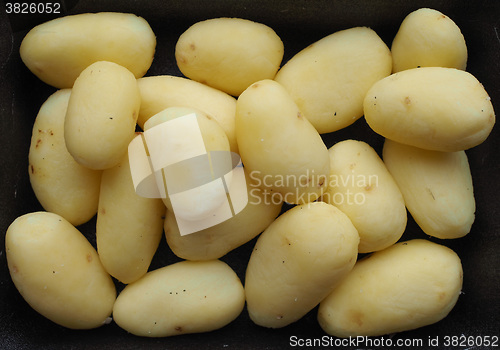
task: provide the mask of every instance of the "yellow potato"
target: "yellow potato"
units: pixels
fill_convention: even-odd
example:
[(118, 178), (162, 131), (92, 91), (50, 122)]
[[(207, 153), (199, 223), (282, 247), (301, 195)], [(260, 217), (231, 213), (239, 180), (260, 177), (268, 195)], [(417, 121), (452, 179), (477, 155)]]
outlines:
[(70, 89), (63, 89), (55, 92), (47, 99), (41, 107), (34, 123), (29, 154), (29, 175), (32, 188), (37, 198), (45, 210), (61, 215), (72, 224), (76, 226), (84, 223), (91, 219), (97, 212), (101, 175), (102, 171), (92, 170), (84, 167), (76, 162), (66, 149), (64, 134), (64, 122), (71, 91)]
[(174, 215), (171, 210), (167, 212), (164, 228), (167, 242), (172, 251), (178, 256), (184, 259), (193, 260), (208, 260), (220, 258), (229, 252), (249, 241), (255, 237), (270, 225), (279, 214), (282, 206), (282, 202), (280, 198), (276, 199), (268, 195), (266, 196), (260, 188), (255, 187), (250, 183), (250, 179), (247, 176), (248, 203), (244, 209), (231, 218), (219, 224), (194, 233), (189, 235), (181, 235)]
[(131, 72), (116, 63), (101, 61), (91, 65), (84, 70), (75, 82), (70, 98), (66, 115), (64, 135), (67, 148), (69, 152), (77, 162), (91, 169), (105, 169), (110, 168), (118, 164), (126, 153), (128, 145), (134, 136), (140, 105), (140, 96), (136, 80)]
[(318, 312), (318, 321), (323, 330), (330, 335), (338, 337), (378, 336), (411, 330), (438, 322), (447, 316), (456, 303), (461, 292), (463, 275), (461, 261), (454, 251), (442, 245), (420, 239), (398, 243), (384, 250), (376, 252), (357, 262), (353, 269), (332, 293), (321, 302)]
[(348, 216), (358, 231), (360, 238), (360, 243), (358, 249), (360, 253), (367, 253), (386, 248), (399, 240), (405, 230), (407, 221), (407, 213), (403, 197), (397, 185), (381, 159), (373, 148), (365, 142), (353, 140), (347, 140), (336, 143), (329, 149), (330, 159), (330, 176), (328, 189), (321, 199), (326, 202), (334, 205)]
[(264, 80), (253, 84), (241, 94), (237, 101), (236, 118), (236, 133), (239, 151), (244, 165), (251, 179), (259, 187), (268, 191), (280, 193), (285, 202), (296, 204), (311, 202), (317, 199), (327, 186), (327, 178), (329, 174), (329, 160), (328, 151), (320, 136), (313, 126), (303, 115), (287, 91), (278, 82), (271, 80)]
[(391, 49), (393, 60), (393, 72), (397, 72), (408, 69), (420, 67), (447, 67), (465, 70), (467, 63), (467, 48), (465, 40), (458, 26), (448, 17), (442, 13), (436, 10), (427, 8), (421, 8), (409, 14), (403, 21), (392, 43)]
[(278, 35), (269, 27), (263, 24), (240, 18), (215, 18), (196, 23), (187, 29), (179, 38), (175, 48), (175, 55), (178, 67), (185, 76), (196, 81), (206, 84), (234, 96), (240, 95), (248, 86), (257, 81), (265, 79), (273, 79), (280, 66), (284, 52), (284, 46)]
[(203, 262), (183, 261), (149, 272), (139, 280), (125, 287), (118, 297), (113, 309), (113, 319), (122, 328), (135, 335), (147, 337), (162, 337), (193, 333), (207, 332), (221, 328), (234, 320), (242, 312), (244, 305), (244, 289), (236, 273), (225, 263), (217, 260)]
[(163, 224), (165, 212), (165, 206), (160, 198), (145, 198), (136, 194), (132, 180), (128, 156), (126, 154), (122, 161), (114, 167), (103, 171), (102, 177), (96, 228), (97, 251), (104, 267), (108, 273), (123, 283), (130, 283), (142, 277), (147, 271), (158, 246), (163, 233)]
[(85, 68), (97, 61), (110, 61), (122, 65), (131, 71), (136, 78), (143, 77), (151, 65), (155, 51), (156, 43), (156, 37), (146, 20), (133, 14), (101, 12), (103, 13), (88, 13), (58, 18), (39, 25), (30, 30), (21, 43), (20, 50), (21, 58), (27, 67), (39, 78), (46, 83), (58, 88), (71, 88), (75, 80)]
[(381, 80), (374, 84), (365, 97), (364, 104), (365, 119), (371, 128), (380, 135), (398, 142), (429, 150), (454, 152), (471, 148), (483, 142), (489, 135), (495, 123), (495, 115), (490, 98), (482, 85), (474, 76), (467, 72), (451, 68), (437, 67), (425, 67), (401, 71)]
[(401, 190), (408, 210), (421, 229), (428, 235), (443, 239), (459, 238), (469, 233), (475, 218), (475, 203), (472, 179), (467, 156), (464, 151), (450, 152), (442, 152), (425, 150), (387, 140), (384, 145), (383, 154), (384, 162)]
[(111, 278), (104, 269), (94, 248), (78, 230), (62, 217), (56, 214), (47, 212), (34, 212), (19, 217), (8, 228), (5, 239), (7, 260), (11, 277), (17, 289), (29, 305), (42, 315), (61, 326), (74, 329), (89, 329), (98, 327), (109, 322), (116, 295), (115, 286)]
[[(164, 171), (163, 176), (158, 182), (158, 186), (162, 187), (165, 180), (167, 187), (163, 199), (166, 206), (169, 210), (174, 211), (172, 199), (175, 194), (175, 214), (189, 220), (196, 220), (201, 219), (212, 213), (217, 208), (227, 199), (226, 192), (217, 191), (219, 183), (213, 182), (208, 184), (204, 180), (208, 177), (212, 179), (210, 169), (205, 168), (201, 161), (190, 161), (195, 157), (188, 156), (187, 149), (195, 144), (195, 139), (200, 142), (199, 147), (204, 148), (203, 154), (209, 154), (207, 159), (214, 161), (217, 151), (226, 152), (230, 159), (230, 148), (227, 136), (216, 121), (204, 113), (193, 108), (179, 107), (170, 107), (151, 117), (144, 125), (145, 133), (154, 132), (154, 128), (166, 122), (171, 122), (185, 116), (194, 115), (196, 120), (196, 125), (193, 130), (189, 125), (180, 132), (169, 127), (172, 132), (168, 136), (160, 135), (158, 140), (167, 139), (168, 144), (161, 143), (157, 149), (158, 154), (164, 153), (162, 148), (176, 150), (170, 153), (177, 158), (176, 168), (170, 167), (172, 176), (166, 179)], [(153, 144), (148, 144), (149, 154), (153, 152)], [(174, 190), (174, 183), (181, 190)], [(201, 187), (201, 182), (207, 185)], [(201, 150), (196, 148), (195, 153)], [(200, 186), (193, 187), (195, 183)]]
[(137, 80), (141, 96), (141, 106), (137, 123), (140, 127), (144, 129), (144, 124), (149, 118), (167, 108), (172, 107), (188, 107), (198, 109), (216, 120), (226, 133), (231, 147), (231, 151), (237, 153), (238, 151), (235, 134), (235, 119), (236, 99), (228, 94), (195, 81), (180, 77), (164, 75), (165, 76), (157, 76), (145, 77)]
[(246, 271), (245, 290), (248, 311), (252, 321), (259, 325), (272, 328), (281, 328), (298, 320), (320, 303), (350, 271), (356, 262), (358, 250), (359, 238), (358, 234), (348, 217), (332, 205), (322, 202), (314, 202), (294, 207), (276, 219), (260, 236), (251, 255)]
[(355, 27), (332, 34), (314, 43), (291, 58), (278, 72), (275, 79), (285, 87), (291, 95), (306, 118), (312, 123), (319, 133), (329, 133), (343, 128), (353, 123), (363, 115), (363, 99), (369, 88), (377, 81), (389, 75), (392, 69), (392, 60), (389, 48), (373, 30), (365, 27)]

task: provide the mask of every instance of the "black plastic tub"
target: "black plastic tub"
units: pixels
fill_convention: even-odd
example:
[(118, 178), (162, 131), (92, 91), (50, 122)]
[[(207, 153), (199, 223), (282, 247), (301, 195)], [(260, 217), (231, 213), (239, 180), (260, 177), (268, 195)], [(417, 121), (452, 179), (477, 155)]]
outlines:
[[(37, 313), (23, 300), (10, 279), (5, 254), (4, 234), (11, 222), (20, 215), (42, 209), (31, 189), (28, 174), (28, 153), (33, 123), (41, 104), (56, 90), (37, 79), (22, 63), (19, 56), (19, 46), (26, 32), (35, 25), (59, 16), (79, 13), (109, 11), (134, 13), (147, 19), (157, 36), (157, 52), (152, 66), (147, 75), (171, 74), (181, 75), (175, 64), (174, 47), (179, 35), (195, 22), (214, 17), (240, 17), (263, 23), (273, 28), (282, 39), (285, 47), (284, 62), (304, 47), (333, 32), (356, 26), (368, 26), (375, 30), (389, 47), (402, 19), (412, 11), (422, 7), (429, 7), (443, 12), (457, 23), (465, 37), (469, 53), (467, 70), (478, 78), (491, 97), (495, 110), (500, 112), (500, 0), (467, 1), (404, 1), (398, 0), (352, 1), (318, 0), (284, 1), (245, 0), (179, 1), (84, 1), (70, 0), (61, 2), (61, 14), (7, 14), (4, 3), (0, 9), (0, 122), (3, 135), (0, 139), (0, 349), (258, 349), (298, 348), (310, 344), (323, 348), (340, 343), (322, 331), (316, 319), (317, 308), (297, 322), (282, 329), (268, 329), (252, 324), (245, 309), (236, 320), (222, 329), (208, 333), (153, 339), (136, 337), (121, 329), (114, 323), (90, 331), (75, 331), (58, 326)], [(417, 348), (462, 349), (494, 348), (499, 346), (500, 312), (500, 201), (500, 162), (496, 152), (500, 149), (500, 132), (496, 126), (485, 143), (467, 151), (473, 178), (477, 209), (475, 222), (468, 236), (453, 240), (440, 240), (426, 236), (410, 217), (403, 239), (426, 238), (445, 245), (456, 251), (462, 260), (464, 272), (463, 291), (456, 306), (443, 321), (415, 330), (381, 337), (353, 339), (338, 347), (349, 349)], [(348, 128), (323, 136), (327, 146), (348, 138), (365, 140), (380, 153), (383, 139), (372, 131), (362, 118)], [(245, 268), (255, 241), (255, 239), (221, 258), (232, 267), (244, 282)], [(170, 252), (164, 238), (150, 267), (154, 269), (181, 260)], [(95, 219), (79, 228), (95, 246)], [(117, 282), (118, 290), (124, 287)]]

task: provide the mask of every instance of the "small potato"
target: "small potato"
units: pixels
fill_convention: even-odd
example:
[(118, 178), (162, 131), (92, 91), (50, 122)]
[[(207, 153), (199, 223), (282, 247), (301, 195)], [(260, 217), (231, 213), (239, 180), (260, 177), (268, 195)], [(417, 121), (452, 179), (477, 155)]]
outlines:
[(171, 210), (167, 212), (164, 227), (167, 242), (172, 251), (181, 258), (191, 260), (208, 260), (220, 258), (229, 252), (254, 238), (271, 224), (279, 214), (282, 206), (282, 202), (280, 198), (276, 199), (269, 195), (266, 195), (260, 188), (252, 186), (248, 177), (247, 178), (248, 203), (243, 210), (231, 218), (219, 224), (194, 233), (189, 235), (181, 235), (174, 215)]
[(105, 169), (110, 168), (118, 164), (126, 153), (128, 145), (134, 136), (140, 105), (140, 96), (136, 80), (132, 73), (125, 68), (112, 62), (100, 61), (91, 65), (84, 70), (75, 82), (70, 98), (66, 115), (64, 130), (65, 142), (69, 152), (77, 162), (91, 169)]
[(319, 197), (327, 186), (327, 178), (329, 174), (329, 160), (328, 151), (320, 136), (313, 126), (303, 115), (287, 91), (278, 82), (271, 80), (264, 80), (253, 84), (241, 94), (237, 101), (236, 118), (236, 133), (239, 151), (244, 165), (251, 179), (258, 186), (267, 191), (280, 193), (285, 202), (296, 204), (300, 204), (314, 201)]
[(145, 198), (138, 195), (134, 189), (128, 155), (127, 154), (117, 166), (103, 171), (102, 177), (96, 228), (97, 251), (104, 267), (108, 273), (123, 283), (130, 283), (142, 277), (147, 271), (158, 246), (163, 233), (163, 224), (165, 212), (165, 206), (160, 198)]
[[(189, 221), (202, 220), (209, 216), (227, 200), (226, 191), (218, 191), (220, 183), (214, 180), (211, 170), (215, 170), (215, 158), (223, 152), (227, 154), (227, 162), (231, 163), (230, 147), (227, 136), (216, 121), (202, 112), (192, 108), (178, 107), (172, 107), (164, 110), (149, 119), (144, 125), (146, 141), (151, 158), (159, 158), (166, 154), (165, 150), (175, 150), (169, 154), (176, 158), (174, 163), (159, 168), (163, 170), (163, 176), (158, 181), (158, 187), (163, 189), (165, 180), (167, 190), (162, 193), (164, 202), (167, 208), (175, 213), (178, 220)], [(172, 128), (181, 128), (183, 130), (170, 128), (173, 121), (178, 121), (190, 115), (194, 116), (194, 124), (182, 123), (176, 127), (175, 123)], [(158, 133), (155, 128), (168, 121), (167, 128), (161, 132), (168, 132), (168, 135)], [(232, 169), (231, 164), (227, 164), (227, 169)], [(195, 156), (191, 155), (192, 150)]]
[(377, 133), (389, 139), (402, 143), (425, 149), (440, 151), (451, 152), (469, 149), (483, 142), (489, 135), (495, 123), (495, 115), (490, 98), (482, 85), (474, 76), (467, 72), (451, 68), (435, 67), (425, 67), (401, 71), (381, 80), (374, 84), (365, 97), (364, 104), (365, 119), (371, 128)]
[(320, 303), (350, 271), (356, 262), (358, 250), (359, 238), (358, 234), (348, 217), (332, 205), (322, 202), (314, 202), (294, 207), (276, 219), (260, 236), (251, 255), (246, 271), (245, 290), (248, 312), (253, 322), (264, 327), (277, 328), (284, 327), (298, 320)]
[(27, 67), (39, 78), (46, 83), (57, 88), (71, 88), (76, 79), (85, 68), (97, 61), (111, 61), (125, 67), (133, 73), (136, 78), (143, 77), (151, 65), (155, 51), (156, 43), (156, 37), (146, 20), (133, 14), (101, 12), (103, 13), (88, 13), (58, 18), (39, 25), (30, 30), (21, 43), (20, 50), (21, 58)]
[(378, 336), (411, 330), (438, 322), (447, 316), (456, 303), (461, 292), (463, 275), (461, 261), (454, 251), (442, 245), (420, 239), (398, 243), (384, 250), (379, 251), (358, 261), (352, 270), (332, 293), (321, 302), (318, 312), (318, 321), (323, 330), (330, 335), (338, 337)]
[(186, 107), (198, 109), (214, 119), (218, 122), (225, 132), (228, 138), (232, 152), (238, 153), (235, 132), (235, 121), (236, 99), (228, 94), (195, 81), (180, 77), (164, 75), (158, 76), (145, 77), (137, 80), (141, 97), (141, 106), (137, 123), (140, 127), (144, 129), (144, 124), (149, 118), (167, 108), (174, 107)]
[(291, 58), (278, 72), (275, 79), (286, 88), (306, 118), (312, 123), (319, 133), (329, 133), (343, 128), (353, 123), (363, 115), (363, 100), (368, 89), (377, 81), (389, 75), (392, 68), (392, 60), (389, 48), (373, 30), (365, 27), (355, 27), (332, 34), (314, 43)]
[(348, 216), (358, 231), (360, 238), (359, 253), (367, 253), (386, 248), (399, 240), (405, 230), (407, 221), (407, 213), (403, 197), (397, 185), (381, 159), (373, 148), (365, 142), (353, 140), (347, 140), (336, 143), (329, 149), (330, 159), (330, 176), (328, 189), (321, 199), (326, 202), (334, 205)]
[(447, 67), (465, 70), (467, 62), (467, 48), (465, 40), (458, 26), (448, 17), (442, 13), (436, 10), (427, 8), (421, 8), (409, 14), (403, 21), (392, 43), (391, 49), (393, 60), (393, 72), (420, 67)]
[(467, 156), (464, 151), (450, 152), (441, 152), (425, 150), (391, 141), (386, 139), (383, 151), (383, 159), (389, 171), (398, 185), (403, 195), (408, 210), (421, 229), (428, 235), (443, 239), (459, 238), (469, 233), (475, 218), (475, 203), (472, 179)]
[(64, 122), (71, 91), (70, 89), (63, 89), (55, 92), (47, 99), (41, 107), (34, 123), (29, 154), (29, 175), (32, 188), (38, 200), (45, 210), (59, 214), (75, 226), (85, 223), (97, 213), (101, 175), (102, 171), (89, 169), (77, 163), (69, 153), (66, 148), (64, 136)]
[(284, 46), (278, 35), (269, 27), (263, 24), (240, 18), (215, 18), (196, 23), (186, 30), (179, 38), (175, 48), (175, 55), (178, 67), (185, 76), (196, 81), (206, 84), (234, 96), (240, 95), (248, 86), (257, 81), (267, 79), (273, 79), (280, 66), (284, 52)]
[(19, 217), (8, 227), (5, 239), (7, 260), (11, 277), (17, 289), (29, 305), (42, 315), (61, 326), (73, 329), (89, 329), (98, 327), (109, 322), (111, 313), (116, 296), (115, 286), (111, 278), (104, 269), (94, 248), (82, 234), (64, 218), (56, 214), (47, 212), (34, 212)]
[(224, 262), (216, 260), (201, 262), (183, 261), (149, 272), (139, 280), (125, 287), (118, 297), (113, 309), (113, 319), (120, 327), (137, 336), (150, 337), (163, 337), (194, 333), (208, 332), (221, 328), (236, 319), (242, 311), (245, 303), (243, 286), (235, 272)]

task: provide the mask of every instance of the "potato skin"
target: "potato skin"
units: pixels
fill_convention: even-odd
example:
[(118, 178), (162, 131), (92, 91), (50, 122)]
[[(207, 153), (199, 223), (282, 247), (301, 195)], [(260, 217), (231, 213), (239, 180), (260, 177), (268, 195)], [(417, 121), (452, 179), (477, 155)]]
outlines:
[(8, 228), (5, 239), (7, 260), (12, 280), (22, 296), (31, 307), (45, 317), (62, 326), (73, 329), (89, 329), (98, 327), (108, 322), (116, 296), (115, 286), (111, 278), (104, 269), (94, 248), (80, 232), (64, 218), (56, 214), (47, 212), (34, 212), (18, 217)]
[(386, 249), (374, 253), (358, 261), (352, 270), (331, 294), (321, 302), (318, 312), (318, 321), (323, 330), (330, 335), (338, 337), (361, 336), (378, 336), (411, 330), (438, 322), (448, 315), (457, 302), (462, 287), (463, 273), (460, 259), (454, 251), (442, 245), (421, 239), (417, 239), (398, 243)]
[(163, 224), (165, 212), (165, 206), (160, 198), (145, 198), (140, 196), (135, 192), (132, 180), (128, 155), (125, 155), (121, 162), (114, 167), (103, 171), (102, 177), (96, 228), (97, 251), (104, 267), (113, 277), (125, 284), (133, 282), (143, 276), (147, 271), (160, 242), (163, 232)]
[(224, 262), (216, 260), (201, 262), (183, 261), (149, 272), (139, 280), (125, 287), (118, 297), (113, 309), (114, 320), (120, 327), (137, 336), (150, 337), (164, 337), (185, 334), (207, 332), (218, 329), (230, 323), (242, 312), (244, 305), (244, 289), (236, 273)]
[(375, 83), (368, 92), (364, 101), (365, 120), (375, 132), (389, 139), (402, 143), (425, 149), (448, 152), (466, 150), (483, 142), (489, 135), (495, 123), (495, 115), (490, 98), (481, 83), (470, 73), (452, 68), (436, 67), (423, 67), (398, 72)]
[(320, 136), (313, 126), (303, 115), (291, 97), (282, 85), (272, 80), (264, 80), (253, 84), (241, 94), (237, 101), (236, 116), (236, 133), (239, 151), (244, 165), (251, 179), (259, 186), (267, 191), (281, 193), (283, 200), (289, 203), (300, 204), (314, 201), (321, 195), (327, 185), (327, 179), (329, 172), (329, 162), (328, 151)]
[(348, 216), (360, 234), (360, 243), (358, 249), (360, 253), (367, 253), (386, 248), (399, 240), (405, 230), (407, 221), (407, 214), (404, 200), (400, 190), (382, 160), (371, 146), (362, 141), (346, 140), (337, 143), (329, 149), (330, 161), (330, 177), (328, 189), (322, 197), (324, 201), (337, 207)]
[(140, 96), (136, 80), (132, 73), (125, 68), (115, 63), (104, 61), (99, 61), (86, 68), (75, 81), (70, 98), (66, 115), (64, 135), (67, 149), (77, 162), (91, 169), (105, 169), (110, 168), (118, 164), (126, 153), (128, 145), (133, 139), (140, 106)]
[(466, 153), (462, 151), (452, 152), (441, 152), (425, 150), (395, 142), (386, 139), (383, 150), (383, 159), (389, 171), (398, 185), (405, 200), (406, 207), (422, 230), (428, 235), (443, 239), (450, 239), (462, 237), (469, 233), (475, 218), (475, 203), (472, 178)]
[(229, 141), (232, 152), (238, 153), (235, 131), (235, 121), (236, 99), (226, 93), (192, 80), (181, 77), (166, 75), (139, 78), (137, 81), (141, 97), (141, 105), (137, 124), (144, 129), (144, 124), (149, 118), (167, 108), (174, 107), (182, 107), (193, 108), (201, 111), (217, 121), (224, 130)]
[(175, 55), (178, 67), (185, 76), (191, 79), (208, 85), (234, 96), (239, 96), (248, 86), (257, 81), (265, 79), (273, 79), (280, 66), (284, 52), (284, 46), (281, 40), (274, 30), (263, 24), (240, 18), (213, 18), (196, 23), (190, 27), (179, 37), (175, 49)]
[(465, 70), (467, 63), (467, 48), (465, 40), (459, 28), (452, 19), (437, 10), (426, 8), (421, 8), (409, 14), (403, 21), (392, 43), (391, 49), (393, 61), (393, 72), (420, 67), (447, 67)]
[(21, 58), (27, 67), (39, 78), (46, 83), (57, 88), (71, 88), (76, 79), (85, 68), (97, 61), (112, 61), (125, 67), (133, 73), (136, 78), (143, 77), (151, 65), (155, 51), (156, 43), (156, 38), (147, 21), (133, 14), (102, 12), (100, 13), (88, 13), (62, 17), (41, 24), (30, 30), (21, 43), (20, 50)]
[(30, 183), (37, 198), (45, 210), (61, 215), (72, 224), (76, 226), (89, 221), (97, 212), (100, 187), (101, 171), (89, 169), (77, 163), (66, 148), (64, 136), (64, 121), (71, 92), (70, 88), (54, 92), (42, 105), (34, 122), (29, 153), (29, 171)]
[(254, 238), (269, 226), (280, 213), (282, 206), (281, 200), (276, 201), (270, 196), (266, 195), (260, 188), (254, 186), (250, 183), (250, 179), (246, 177), (247, 185), (248, 203), (244, 209), (231, 218), (219, 224), (189, 235), (181, 236), (175, 219), (175, 215), (171, 211), (167, 211), (164, 227), (165, 234), (167, 242), (170, 248), (178, 257), (189, 260), (206, 260), (219, 259), (229, 252)]
[(248, 313), (253, 322), (264, 327), (279, 328), (286, 326), (298, 320), (320, 303), (350, 271), (356, 262), (358, 250), (359, 238), (357, 231), (346, 215), (332, 205), (322, 202), (313, 202), (294, 207), (276, 219), (259, 237), (252, 253), (246, 270), (245, 289)]
[(389, 48), (373, 30), (365, 27), (356, 27), (336, 32), (327, 36), (307, 47), (290, 59), (278, 72), (275, 79), (286, 88), (304, 115), (321, 134), (335, 131), (348, 126), (363, 116), (363, 99), (369, 88), (377, 81), (389, 75), (392, 68), (392, 60)]

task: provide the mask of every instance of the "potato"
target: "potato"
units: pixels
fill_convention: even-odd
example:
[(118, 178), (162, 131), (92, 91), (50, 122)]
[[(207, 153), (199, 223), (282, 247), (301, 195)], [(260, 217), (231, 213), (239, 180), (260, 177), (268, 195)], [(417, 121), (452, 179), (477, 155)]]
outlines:
[(97, 61), (110, 61), (122, 65), (131, 71), (136, 78), (142, 77), (151, 66), (156, 46), (156, 37), (148, 23), (142, 18), (132, 14), (104, 12), (100, 13), (88, 13), (62, 17), (39, 25), (30, 30), (21, 43), (20, 50), (21, 59), (31, 72), (46, 83), (57, 88), (71, 88), (76, 79), (85, 68)]
[[(192, 108), (178, 107), (172, 107), (166, 109), (149, 119), (144, 126), (144, 135), (150, 156), (156, 171), (161, 171), (162, 176), (156, 180), (166, 207), (175, 213), (178, 223), (182, 225), (190, 225), (199, 222), (204, 223), (207, 216), (212, 216), (218, 208), (228, 201), (226, 191), (219, 180), (219, 160), (223, 161), (227, 171), (223, 171), (222, 177), (232, 170), (232, 159), (227, 137), (223, 130), (216, 121), (202, 112)], [(195, 119), (185, 119), (191, 117)], [(142, 139), (140, 143), (142, 148)]]
[(244, 305), (244, 289), (238, 277), (227, 264), (218, 260), (201, 262), (183, 261), (149, 272), (139, 280), (125, 287), (118, 297), (113, 309), (114, 321), (122, 328), (135, 335), (147, 337), (162, 337), (193, 333), (207, 332), (221, 328), (234, 320), (242, 312)]
[(84, 70), (75, 82), (70, 98), (66, 115), (64, 130), (65, 142), (69, 152), (77, 162), (91, 169), (105, 169), (110, 168), (118, 164), (126, 153), (128, 145), (134, 136), (140, 105), (140, 96), (136, 80), (131, 72), (119, 65), (111, 62), (101, 61), (91, 65)]
[(128, 155), (127, 154), (117, 166), (103, 171), (99, 202), (99, 208), (96, 225), (96, 232), (97, 250), (102, 263), (107, 272), (122, 283), (130, 283), (142, 277), (147, 271), (163, 234), (163, 224), (165, 212), (165, 206), (160, 198), (145, 198), (138, 195), (134, 189), (129, 162)]
[(72, 224), (76, 226), (84, 223), (91, 219), (97, 212), (101, 175), (102, 171), (92, 170), (84, 167), (76, 162), (66, 149), (64, 134), (64, 121), (69, 99), (71, 93), (71, 89), (64, 89), (55, 92), (43, 103), (34, 122), (29, 153), (29, 175), (32, 188), (38, 200), (45, 210), (61, 215)]
[(314, 201), (319, 197), (327, 186), (327, 178), (329, 174), (329, 160), (328, 151), (319, 134), (301, 112), (287, 91), (278, 82), (271, 80), (264, 80), (253, 84), (241, 94), (237, 101), (236, 116), (236, 135), (240, 154), (244, 165), (251, 179), (258, 186), (268, 191), (281, 193), (283, 201), (295, 204), (300, 204)]
[(174, 215), (172, 211), (168, 211), (166, 217), (164, 227), (167, 242), (172, 251), (181, 258), (191, 260), (208, 260), (220, 258), (229, 252), (254, 238), (272, 223), (279, 214), (282, 206), (281, 198), (276, 199), (269, 195), (267, 195), (259, 188), (252, 185), (248, 177), (246, 178), (247, 186), (248, 203), (243, 210), (235, 215), (231, 218), (216, 225), (194, 233), (190, 235), (181, 235)]
[(142, 128), (144, 128), (144, 124), (149, 118), (167, 108), (172, 107), (186, 107), (198, 109), (214, 119), (218, 122), (225, 132), (228, 138), (232, 152), (238, 153), (235, 132), (235, 121), (236, 99), (228, 94), (200, 83), (185, 78), (173, 76), (164, 75), (158, 76), (145, 77), (137, 80), (141, 96), (141, 106), (137, 123)]
[(314, 202), (294, 207), (276, 219), (259, 237), (252, 253), (247, 267), (245, 281), (245, 291), (248, 311), (251, 319), (258, 325), (273, 328), (281, 328), (298, 320), (320, 303), (350, 271), (356, 262), (358, 250), (359, 238), (358, 234), (348, 217), (332, 205), (322, 202)]
[(475, 218), (475, 203), (472, 179), (467, 156), (464, 151), (450, 152), (442, 152), (425, 150), (387, 140), (384, 145), (383, 156), (385, 164), (402, 192), (407, 208), (420, 228), (428, 235), (443, 239), (459, 238), (469, 233)]
[(280, 66), (284, 52), (284, 46), (281, 40), (274, 30), (263, 24), (240, 18), (213, 18), (196, 23), (190, 27), (179, 37), (175, 49), (176, 62), (181, 72), (188, 78), (208, 85), (234, 96), (240, 95), (248, 86), (257, 81), (267, 79), (273, 79)]
[(392, 69), (392, 60), (389, 48), (373, 30), (365, 27), (357, 27), (337, 32), (323, 38), (293, 56), (278, 72), (275, 79), (286, 88), (306, 118), (312, 123), (319, 133), (329, 133), (343, 128), (353, 123), (363, 115), (363, 100), (368, 89), (377, 81), (389, 75)]
[(365, 97), (364, 104), (365, 119), (371, 128), (379, 134), (394, 141), (425, 149), (451, 152), (469, 149), (483, 142), (489, 135), (495, 122), (495, 115), (490, 98), (482, 85), (474, 76), (467, 72), (451, 68), (437, 67), (425, 67), (401, 71), (381, 80), (374, 84)]
[(442, 13), (436, 10), (427, 8), (422, 8), (410, 13), (403, 21), (392, 43), (391, 49), (393, 61), (393, 72), (397, 72), (408, 69), (420, 67), (447, 67), (465, 70), (467, 63), (467, 48), (465, 40), (458, 26), (448, 17)]
[(411, 330), (438, 322), (447, 316), (456, 303), (461, 292), (463, 275), (461, 261), (454, 251), (444, 246), (422, 239), (416, 239), (398, 243), (386, 249), (374, 253), (358, 261), (352, 270), (332, 293), (320, 303), (318, 314), (318, 320), (321, 327), (327, 334), (338, 337), (378, 336)]
[(89, 329), (98, 327), (109, 322), (111, 313), (116, 296), (115, 286), (111, 278), (104, 269), (94, 248), (80, 232), (64, 218), (56, 214), (47, 212), (33, 212), (19, 217), (10, 224), (5, 237), (6, 254), (10, 275), (16, 287), (22, 296), (31, 307), (46, 318), (64, 327), (75, 329)]
[(353, 140), (347, 140), (336, 143), (329, 149), (330, 161), (330, 176), (328, 189), (321, 199), (337, 207), (348, 216), (359, 233), (360, 241), (358, 249), (360, 253), (367, 253), (383, 249), (397, 242), (405, 231), (407, 220), (407, 214), (404, 199), (397, 185), (381, 159), (373, 148), (365, 142)]

